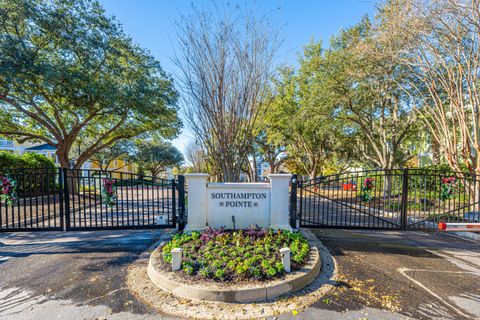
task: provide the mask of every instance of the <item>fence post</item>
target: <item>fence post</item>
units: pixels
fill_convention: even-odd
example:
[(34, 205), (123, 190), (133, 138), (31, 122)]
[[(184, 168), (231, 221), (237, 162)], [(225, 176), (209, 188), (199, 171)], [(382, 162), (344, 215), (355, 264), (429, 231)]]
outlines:
[(290, 200), (290, 226), (293, 228), (297, 228), (296, 222), (297, 218), (297, 183), (298, 183), (296, 174), (293, 174), (292, 177), (291, 181)]
[(70, 228), (70, 202), (69, 200), (70, 196), (67, 173), (68, 168), (61, 168), (62, 172), (63, 180), (64, 203), (65, 230), (68, 231)]
[[(299, 213), (298, 211), (297, 216), (299, 223), (299, 227), (302, 227), (302, 223), (303, 205), (303, 182), (301, 178), (300, 181), (298, 181), (298, 185), (300, 189), (300, 202)], [(296, 179), (298, 180), (298, 178)]]
[(401, 229), (406, 231), (407, 227), (407, 220), (408, 200), (408, 181), (409, 177), (408, 173), (408, 169), (403, 169), (402, 194), (401, 215)]
[(176, 218), (177, 214), (176, 195), (176, 181), (175, 179), (171, 179), (172, 191), (172, 225), (175, 227), (177, 220)]
[[(64, 182), (63, 174), (63, 170), (62, 168), (58, 168), (58, 182), (59, 202), (60, 210), (59, 214), (60, 222), (60, 226), (63, 231), (66, 231), (65, 224), (64, 200), (64, 187), (63, 180)], [(54, 184), (54, 192), (57, 192), (56, 187)], [(57, 170), (53, 171), (57, 173)], [(54, 213), (55, 215), (55, 210)]]
[(183, 175), (178, 175), (178, 208), (179, 212), (178, 219), (178, 226), (179, 232), (183, 230), (185, 226), (185, 176)]

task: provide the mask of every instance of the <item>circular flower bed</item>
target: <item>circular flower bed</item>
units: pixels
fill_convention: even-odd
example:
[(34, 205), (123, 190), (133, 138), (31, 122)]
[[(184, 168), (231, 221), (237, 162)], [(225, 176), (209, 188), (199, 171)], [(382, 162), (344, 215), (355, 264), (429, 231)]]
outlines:
[(291, 251), (291, 270), (297, 270), (304, 264), (309, 254), (310, 249), (307, 241), (300, 233), (281, 230), (263, 229), (253, 227), (245, 230), (206, 229), (202, 232), (193, 232), (189, 234), (176, 234), (173, 239), (162, 247), (162, 255), (165, 269), (169, 267), (172, 259), (171, 250), (175, 248), (183, 248), (183, 260), (181, 272), (193, 278), (204, 279), (213, 279), (217, 281), (243, 281), (251, 279), (260, 280), (266, 280), (282, 276), (284, 271), (279, 250), (284, 247), (289, 247)]

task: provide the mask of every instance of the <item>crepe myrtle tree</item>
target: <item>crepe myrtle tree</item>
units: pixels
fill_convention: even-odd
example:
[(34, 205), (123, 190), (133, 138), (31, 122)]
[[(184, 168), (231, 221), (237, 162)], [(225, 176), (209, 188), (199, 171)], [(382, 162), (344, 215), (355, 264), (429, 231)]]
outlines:
[(221, 11), (207, 12), (195, 9), (192, 15), (184, 17), (178, 24), (179, 51), (174, 60), (180, 71), (180, 83), (185, 91), (186, 119), (198, 144), (205, 150), (211, 164), (212, 172), (218, 180), (234, 182), (239, 180), (241, 171), (245, 167), (254, 139), (253, 135), (266, 112), (263, 103), (267, 86), (273, 70), (273, 59), (280, 43), (276, 32), (271, 28), (267, 18), (249, 10), (245, 14), (239, 10), (233, 15)]
[(181, 152), (169, 142), (161, 141), (158, 142), (154, 141), (149, 141), (147, 142), (142, 142), (138, 143), (134, 155), (132, 156), (134, 161), (138, 166), (140, 172), (146, 172), (151, 175), (154, 179), (158, 177), (161, 172), (165, 171), (167, 167), (177, 166), (183, 163), (184, 159)]
[[(398, 44), (404, 49), (400, 52), (392, 52), (391, 58), (405, 65), (415, 78), (415, 82), (405, 89), (415, 102), (415, 109), (432, 138), (432, 147), (440, 153), (452, 170), (459, 172), (460, 176), (466, 178), (465, 171), (474, 176), (480, 174), (480, 90), (480, 8), (478, 0), (448, 1), (434, 1), (405, 0), (388, 2), (381, 7), (380, 16), (382, 22), (377, 29), (377, 41)], [(480, 185), (470, 178), (463, 181), (475, 204), (473, 210), (480, 211)]]
[(193, 172), (197, 173), (208, 172), (212, 172), (209, 169), (209, 165), (208, 156), (203, 148), (194, 142), (192, 142), (187, 145), (185, 152), (186, 159), (190, 165)]
[[(57, 155), (61, 166), (77, 168), (97, 153), (119, 141), (142, 135), (167, 138), (175, 137), (182, 124), (177, 116), (177, 103), (178, 95), (172, 80), (162, 69), (159, 62), (146, 51), (135, 44), (122, 30), (121, 26), (112, 18), (106, 17), (103, 9), (97, 1), (83, 0), (12, 0), (0, 2), (0, 119), (0, 135), (22, 142), (27, 141), (43, 142), (57, 148)], [(76, 145), (81, 145), (81, 151), (77, 152)]]

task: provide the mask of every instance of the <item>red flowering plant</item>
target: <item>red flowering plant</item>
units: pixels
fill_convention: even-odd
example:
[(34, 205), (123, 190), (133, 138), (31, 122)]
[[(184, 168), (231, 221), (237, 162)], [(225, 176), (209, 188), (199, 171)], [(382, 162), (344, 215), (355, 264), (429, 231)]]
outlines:
[(452, 198), (453, 195), (456, 182), (456, 178), (453, 176), (449, 176), (451, 177), (446, 177), (441, 179), (441, 188), (440, 199), (444, 201)]
[(375, 180), (376, 179), (367, 177), (366, 179), (365, 177), (363, 184), (361, 188), (361, 197), (362, 201), (367, 202), (371, 201), (373, 197), (372, 192), (372, 191), (374, 187), (374, 182)]
[(16, 181), (7, 176), (4, 176), (0, 177), (0, 199), (4, 201), (5, 201), (7, 206), (12, 206), (16, 203), (17, 199), (16, 186)]
[(104, 178), (102, 181), (103, 183), (101, 191), (102, 199), (105, 204), (111, 207), (115, 205), (117, 199), (116, 192), (116, 187), (114, 187), (114, 180), (110, 178)]
[(222, 227), (217, 229), (215, 229), (208, 227), (202, 233), (199, 240), (205, 244), (219, 237), (225, 236), (228, 232)]

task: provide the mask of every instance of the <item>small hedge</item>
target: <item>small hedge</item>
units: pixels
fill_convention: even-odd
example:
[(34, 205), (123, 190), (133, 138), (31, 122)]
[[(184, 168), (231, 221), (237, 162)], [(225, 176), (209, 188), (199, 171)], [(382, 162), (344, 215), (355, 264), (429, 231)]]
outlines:
[(57, 169), (53, 161), (49, 159), (45, 156), (40, 154), (28, 152), (22, 155), (14, 154), (7, 151), (0, 151), (0, 176), (7, 176), (17, 182), (16, 192), (19, 198), (48, 194), (58, 191), (57, 182)]
[(201, 279), (213, 279), (219, 281), (239, 281), (251, 279), (260, 280), (266, 280), (282, 276), (284, 271), (279, 250), (283, 247), (291, 248), (292, 271), (300, 268), (305, 262), (308, 257), (310, 249), (307, 241), (300, 233), (281, 230), (275, 231), (271, 229), (262, 229), (254, 227), (244, 230), (235, 231), (220, 229), (208, 229), (202, 232), (192, 232), (192, 234), (176, 234), (172, 240), (163, 246), (162, 251), (163, 262), (170, 265), (172, 257), (170, 252), (174, 248), (183, 248), (183, 263), (181, 272), (191, 277)]
[(28, 152), (21, 155), (16, 154), (6, 151), (0, 151), (0, 166), (1, 170), (10, 169), (48, 169), (53, 171), (56, 168), (54, 162), (48, 158), (44, 155), (39, 154), (31, 152)]

